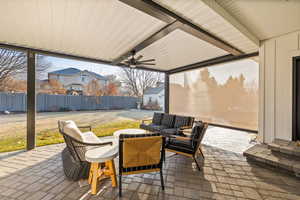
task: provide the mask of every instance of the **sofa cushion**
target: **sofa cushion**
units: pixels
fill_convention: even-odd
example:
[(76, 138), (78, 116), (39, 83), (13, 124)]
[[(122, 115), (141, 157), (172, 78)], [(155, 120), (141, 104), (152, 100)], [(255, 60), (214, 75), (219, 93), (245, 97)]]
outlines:
[(140, 128), (146, 130), (150, 130), (149, 127), (150, 124), (140, 124)]
[(161, 132), (162, 135), (177, 135), (179, 130), (176, 128), (168, 128), (166, 129), (162, 129)]
[(161, 125), (162, 119), (164, 114), (162, 113), (157, 113), (155, 112), (153, 116), (152, 123), (157, 125)]
[(189, 140), (183, 140), (171, 139), (167, 142), (166, 147), (168, 149), (169, 149), (182, 152), (190, 154), (193, 154), (194, 152), (194, 151)]
[(153, 132), (159, 132), (164, 129), (166, 128), (166, 127), (162, 125), (158, 125), (154, 124), (150, 123), (152, 124), (142, 124), (141, 123), (140, 128), (143, 129)]
[(61, 130), (66, 134), (73, 138), (74, 138), (79, 141), (83, 142), (84, 141), (82, 132), (80, 130), (77, 126), (74, 121), (70, 120), (66, 120), (68, 121), (62, 121), (58, 122), (60, 123)]
[(175, 115), (165, 114), (164, 113), (162, 120), (161, 125), (165, 126), (167, 128), (173, 128), (175, 117)]
[(150, 131), (155, 132), (159, 132), (167, 127), (164, 126), (162, 125), (156, 125), (152, 124), (150, 127)]
[(177, 116), (175, 117), (174, 128), (179, 128), (183, 126), (189, 126), (193, 123), (191, 123), (192, 119), (191, 117), (183, 116)]

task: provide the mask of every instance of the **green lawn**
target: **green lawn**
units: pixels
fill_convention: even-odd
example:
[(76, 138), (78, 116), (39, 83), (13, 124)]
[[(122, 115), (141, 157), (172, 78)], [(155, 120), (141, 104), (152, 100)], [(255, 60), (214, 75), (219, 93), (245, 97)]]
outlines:
[[(102, 124), (100, 125), (96, 125), (92, 126), (92, 130), (96, 135), (100, 137), (103, 136), (109, 136), (113, 134), (116, 130), (131, 128), (138, 128), (140, 123), (140, 121), (131, 121), (127, 120), (129, 121), (120, 121)], [(54, 129), (50, 130), (44, 130), (37, 134), (37, 146), (41, 146), (53, 144), (62, 143), (64, 142), (63, 139), (62, 135), (59, 133), (57, 129)], [(26, 143), (26, 137), (16, 136), (14, 137), (8, 137), (4, 139), (6, 140), (0, 140), (0, 152), (5, 152), (18, 150), (23, 149), (25, 149)], [(84, 131), (89, 131), (87, 130), (81, 130)]]

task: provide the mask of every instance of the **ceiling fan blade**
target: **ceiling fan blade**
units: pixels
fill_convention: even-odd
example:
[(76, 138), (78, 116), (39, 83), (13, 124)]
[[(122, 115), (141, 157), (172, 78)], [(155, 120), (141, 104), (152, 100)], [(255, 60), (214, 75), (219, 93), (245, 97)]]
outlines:
[(143, 58), (142, 54), (141, 56), (140, 54), (135, 60), (137, 61)]
[(154, 62), (156, 60), (154, 59), (147, 59), (149, 60), (146, 60), (138, 61), (142, 63), (147, 62)]
[(157, 65), (154, 63), (140, 63), (140, 62), (137, 64), (146, 65)]
[(139, 67), (144, 68), (147, 66), (142, 65), (138, 65), (135, 67)]

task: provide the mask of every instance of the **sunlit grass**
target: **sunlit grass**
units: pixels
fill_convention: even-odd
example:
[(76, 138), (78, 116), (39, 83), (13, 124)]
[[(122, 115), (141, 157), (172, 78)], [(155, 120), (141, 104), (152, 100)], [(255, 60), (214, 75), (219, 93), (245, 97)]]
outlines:
[[(139, 121), (131, 121), (127, 120), (129, 121), (120, 121), (108, 123), (97, 125), (92, 126), (92, 130), (98, 137), (108, 136), (112, 135), (115, 131), (122, 129), (133, 128), (138, 128), (140, 123)], [(53, 144), (63, 143), (64, 141), (62, 136), (58, 131), (58, 129), (52, 129), (50, 130), (44, 130), (37, 134), (37, 146), (43, 146)], [(22, 137), (7, 137), (4, 139), (0, 140), (0, 152), (4, 152), (13, 151), (17, 150), (24, 149), (26, 145), (26, 137), (24, 136)], [(83, 132), (89, 130), (82, 130)]]

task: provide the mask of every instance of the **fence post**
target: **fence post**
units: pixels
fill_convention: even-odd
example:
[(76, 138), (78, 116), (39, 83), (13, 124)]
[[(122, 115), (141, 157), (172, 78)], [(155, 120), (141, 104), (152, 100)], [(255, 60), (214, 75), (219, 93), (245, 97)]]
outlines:
[(27, 150), (30, 150), (35, 148), (36, 140), (35, 126), (36, 108), (36, 97), (35, 78), (36, 66), (36, 58), (35, 53), (28, 49), (27, 54)]

